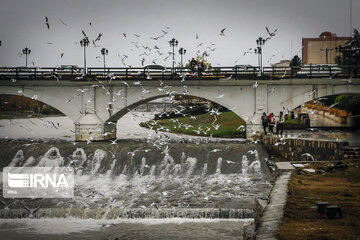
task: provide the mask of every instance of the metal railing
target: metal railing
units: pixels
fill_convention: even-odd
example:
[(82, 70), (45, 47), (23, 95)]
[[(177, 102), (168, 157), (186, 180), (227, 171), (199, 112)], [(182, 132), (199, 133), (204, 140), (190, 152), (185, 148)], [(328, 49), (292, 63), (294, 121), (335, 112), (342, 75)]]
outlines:
[(172, 73), (171, 68), (157, 69), (150, 69), (141, 67), (133, 68), (111, 67), (104, 68), (102, 67), (91, 67), (87, 69), (87, 74), (83, 75), (83, 68), (64, 69), (53, 67), (31, 67), (27, 68), (23, 67), (4, 67), (0, 68), (0, 80), (5, 79), (16, 79), (24, 80), (28, 79), (49, 80), (86, 80), (97, 80), (106, 79), (117, 80), (121, 79), (126, 80), (149, 80), (153, 79), (170, 80), (177, 80), (182, 79), (191, 80), (246, 79), (274, 79), (297, 78), (332, 78), (359, 77), (360, 73), (360, 66), (335, 66), (313, 65), (306, 65), (299, 67), (264, 67), (262, 76), (259, 67), (249, 67), (245, 69), (238, 67), (213, 67), (203, 71), (192, 71), (186, 68), (175, 68), (175, 74)]

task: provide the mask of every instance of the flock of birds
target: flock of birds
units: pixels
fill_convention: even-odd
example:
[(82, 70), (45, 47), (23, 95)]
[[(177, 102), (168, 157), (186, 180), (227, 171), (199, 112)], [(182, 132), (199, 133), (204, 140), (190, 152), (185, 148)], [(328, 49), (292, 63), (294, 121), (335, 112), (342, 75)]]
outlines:
[[(149, 37), (149, 39), (153, 41), (150, 45), (148, 44), (142, 44), (141, 41), (146, 39), (137, 33), (130, 34), (123, 32), (122, 37), (129, 40), (132, 46), (129, 50), (133, 53), (137, 51), (138, 53), (141, 49), (141, 53), (139, 55), (141, 67), (145, 65), (145, 63), (149, 64), (153, 64), (157, 65), (161, 62), (166, 63), (170, 57), (175, 54), (173, 52), (164, 50), (158, 43), (161, 39), (168, 35), (170, 31), (170, 27), (166, 27), (165, 29), (161, 29), (161, 34), (156, 36)], [(198, 33), (196, 33), (194, 38), (198, 41), (196, 48), (196, 55), (204, 58), (209, 57), (211, 53), (217, 49), (217, 45), (212, 42), (207, 43), (204, 41), (200, 42), (200, 38)], [(89, 35), (82, 29), (83, 40), (84, 38), (88, 43), (92, 43), (94, 48), (99, 48), (104, 46), (99, 45), (103, 37), (103, 33), (96, 34), (94, 38), (90, 39)], [(127, 63), (127, 59), (129, 58), (129, 54), (117, 54), (121, 61), (121, 64), (125, 67), (131, 67), (133, 66)], [(274, 37), (279, 29), (272, 31), (266, 26), (266, 31), (267, 37), (263, 37), (265, 41), (268, 41)], [(44, 24), (46, 29), (50, 30), (52, 28), (50, 19), (46, 15), (44, 19)], [(227, 28), (224, 28), (219, 31), (218, 35), (222, 37), (226, 36), (225, 32), (227, 31)], [(250, 48), (242, 53), (244, 57), (247, 54), (253, 54), (253, 48)], [(65, 21), (60, 18), (58, 20), (65, 26), (69, 26)], [(96, 56), (95, 58), (98, 62), (102, 63), (101, 56)], [(64, 58), (65, 52), (60, 52), (60, 58)], [(54, 42), (46, 42), (47, 45), (54, 45)], [(88, 22), (88, 24), (91, 28), (93, 26), (93, 22)], [(18, 53), (19, 57), (23, 57), (23, 53)], [(241, 59), (238, 59), (234, 61), (235, 65)], [(79, 45), (79, 41), (75, 41), (74, 44)], [(33, 60), (31, 65), (35, 66), (35, 62)], [(181, 62), (178, 62), (177, 65), (181, 66)], [(0, 39), (0, 46), (2, 45), (2, 41)], [(268, 60), (270, 61), (275, 55), (274, 55)], [(218, 62), (217, 65), (221, 65)]]

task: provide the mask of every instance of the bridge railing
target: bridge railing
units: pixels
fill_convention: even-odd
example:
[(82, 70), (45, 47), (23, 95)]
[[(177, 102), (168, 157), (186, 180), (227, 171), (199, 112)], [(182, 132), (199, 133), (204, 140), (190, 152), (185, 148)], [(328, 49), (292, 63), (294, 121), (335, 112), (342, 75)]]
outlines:
[(351, 66), (313, 65), (305, 65), (300, 67), (264, 67), (261, 74), (260, 67), (253, 67), (241, 68), (232, 66), (224, 67), (213, 67), (200, 71), (197, 70), (193, 71), (186, 68), (176, 67), (173, 72), (171, 68), (164, 67), (162, 68), (152, 69), (141, 67), (130, 68), (118, 67), (92, 67), (88, 68), (86, 76), (84, 74), (83, 68), (65, 69), (54, 67), (0, 67), (0, 79), (54, 79), (59, 80), (63, 78), (70, 80), (91, 80), (110, 79), (114, 80), (121, 79), (148, 80), (152, 79), (175, 80), (181, 79), (192, 80), (227, 79), (271, 79), (294, 78), (332, 78), (359, 77), (360, 73), (360, 66)]

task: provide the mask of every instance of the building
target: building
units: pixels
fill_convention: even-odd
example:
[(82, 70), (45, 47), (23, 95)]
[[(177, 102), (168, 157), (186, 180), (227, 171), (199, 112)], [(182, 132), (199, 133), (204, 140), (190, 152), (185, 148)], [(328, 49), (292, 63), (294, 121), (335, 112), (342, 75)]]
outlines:
[(328, 32), (324, 32), (320, 34), (319, 38), (303, 38), (302, 41), (303, 50), (302, 52), (303, 64), (334, 64), (336, 63), (335, 59), (338, 53), (336, 51), (336, 47), (340, 46), (344, 46), (345, 44), (351, 40), (351, 37), (339, 37), (334, 33)]

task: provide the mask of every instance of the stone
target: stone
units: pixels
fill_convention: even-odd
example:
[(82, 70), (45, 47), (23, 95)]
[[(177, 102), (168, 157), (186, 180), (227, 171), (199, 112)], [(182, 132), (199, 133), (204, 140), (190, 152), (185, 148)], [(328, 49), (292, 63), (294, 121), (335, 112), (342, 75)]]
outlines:
[(326, 207), (326, 214), (329, 219), (343, 218), (342, 217), (342, 212), (341, 208), (337, 205), (329, 205), (327, 206)]
[(318, 213), (323, 214), (321, 215), (326, 214), (326, 207), (330, 204), (327, 202), (317, 202), (317, 209)]

